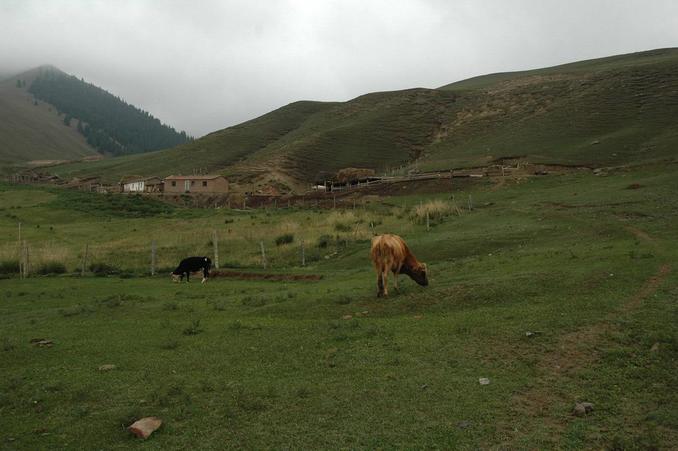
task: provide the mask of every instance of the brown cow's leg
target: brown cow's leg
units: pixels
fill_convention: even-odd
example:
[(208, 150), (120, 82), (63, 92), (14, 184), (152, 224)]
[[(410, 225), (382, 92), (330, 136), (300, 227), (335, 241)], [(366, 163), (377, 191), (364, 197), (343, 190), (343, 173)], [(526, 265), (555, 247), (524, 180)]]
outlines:
[(395, 290), (399, 292), (398, 280), (399, 278), (399, 273), (402, 265), (400, 265), (393, 271), (394, 275), (394, 284)]
[(381, 276), (383, 280), (383, 294), (384, 296), (388, 296), (388, 271), (385, 267), (381, 274)]
[(381, 272), (378, 267), (377, 270), (377, 297), (379, 298), (383, 296), (384, 294), (384, 281), (381, 277)]

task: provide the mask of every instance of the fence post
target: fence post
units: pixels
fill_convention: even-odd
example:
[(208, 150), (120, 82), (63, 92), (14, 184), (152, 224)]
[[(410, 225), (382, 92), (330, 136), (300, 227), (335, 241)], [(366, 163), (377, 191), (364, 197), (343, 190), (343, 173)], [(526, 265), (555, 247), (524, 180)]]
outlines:
[(214, 265), (215, 269), (219, 269), (219, 256), (218, 241), (217, 232), (214, 228), (213, 233), (212, 239), (214, 254)]
[(26, 277), (26, 273), (27, 273), (26, 269), (27, 265), (26, 250), (26, 244), (22, 241), (20, 241), (20, 257), (19, 261), (20, 271), (20, 278), (23, 279)]
[(305, 266), (305, 252), (304, 241), (302, 238), (301, 243), (301, 265), (304, 266)]
[(243, 210), (246, 209), (246, 197), (244, 197), (243, 200)]
[(88, 255), (88, 244), (86, 244), (82, 262), (81, 273), (81, 277), (84, 277), (85, 273)]
[(333, 209), (336, 209), (336, 195), (333, 195)]
[(473, 206), (472, 197), (469, 193), (468, 200), (468, 205), (469, 211), (471, 211), (473, 210)]
[(24, 265), (24, 269), (25, 273), (24, 278), (28, 278), (28, 277), (30, 270), (29, 248), (29, 247), (26, 241), (24, 241), (25, 257)]
[(262, 258), (262, 264), (264, 269), (268, 268), (267, 267), (267, 263), (265, 251), (264, 242), (262, 241), (260, 241), (260, 246)]
[(19, 248), (19, 269), (20, 279), (23, 279), (24, 274), (23, 265), (24, 254), (23, 243), (20, 243)]
[(456, 203), (455, 197), (456, 196), (452, 195), (452, 200), (455, 211), (459, 217), (460, 215), (461, 217), (461, 211), (459, 207), (458, 207)]
[(152, 239), (151, 244), (151, 276), (155, 276), (156, 258), (156, 241)]

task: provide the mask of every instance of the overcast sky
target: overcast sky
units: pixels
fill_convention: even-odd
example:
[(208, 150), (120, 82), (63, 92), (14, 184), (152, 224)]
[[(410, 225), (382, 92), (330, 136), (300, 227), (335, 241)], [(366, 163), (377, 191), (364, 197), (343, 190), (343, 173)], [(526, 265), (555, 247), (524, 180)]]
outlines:
[(0, 0), (0, 73), (19, 71), (48, 63), (94, 83), (196, 137), (257, 116), (296, 100), (346, 100), (368, 92), (419, 87), (436, 87), (475, 75), (540, 67), (589, 58), (678, 45), (678, 0), (213, 0), (176, 1), (164, 0)]

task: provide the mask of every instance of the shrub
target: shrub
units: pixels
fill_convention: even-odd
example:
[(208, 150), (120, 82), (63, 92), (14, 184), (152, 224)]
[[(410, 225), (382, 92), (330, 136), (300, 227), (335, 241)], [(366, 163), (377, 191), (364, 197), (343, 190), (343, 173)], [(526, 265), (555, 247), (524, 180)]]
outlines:
[(0, 346), (2, 350), (6, 352), (14, 350), (16, 346), (13, 341), (6, 337), (5, 336), (2, 340), (2, 345)]
[(120, 271), (120, 269), (112, 265), (105, 263), (97, 262), (93, 262), (95, 263), (90, 264), (89, 269), (91, 272), (97, 275), (109, 275), (118, 274)]
[(332, 236), (328, 235), (321, 235), (318, 240), (318, 244), (317, 244), (319, 248), (326, 248), (332, 241)]
[(161, 349), (169, 350), (173, 350), (177, 348), (179, 346), (179, 342), (175, 339), (167, 339), (167, 340), (161, 343), (160, 346)]
[(246, 306), (253, 307), (260, 307), (266, 305), (266, 299), (262, 297), (246, 296), (245, 297), (241, 299), (241, 304)]
[(196, 335), (204, 331), (200, 327), (200, 320), (194, 320), (189, 327), (188, 327), (183, 330), (183, 334), (186, 335)]
[(341, 222), (337, 222), (336, 224), (335, 222), (335, 230), (339, 232), (350, 232), (352, 229), (350, 224)]
[(91, 313), (94, 311), (90, 307), (79, 305), (59, 310), (58, 309), (58, 313), (64, 317), (71, 317), (76, 316), (82, 314)]
[(288, 244), (292, 243), (294, 240), (294, 235), (289, 233), (278, 236), (275, 240), (275, 242), (277, 246)]
[(51, 262), (47, 262), (40, 265), (37, 269), (37, 273), (41, 275), (59, 274), (63, 274), (67, 272), (65, 265), (60, 262), (53, 261)]
[(451, 205), (441, 200), (433, 200), (416, 206), (412, 211), (410, 216), (415, 223), (426, 224), (427, 213), (431, 221), (442, 219), (453, 211)]
[(167, 311), (173, 311), (178, 310), (178, 304), (175, 302), (167, 302), (163, 304), (162, 309), (162, 310)]
[(19, 273), (20, 265), (18, 260), (4, 260), (0, 262), (0, 274), (4, 274)]
[(106, 307), (113, 308), (120, 307), (123, 303), (123, 297), (120, 295), (113, 295), (106, 298), (101, 301), (102, 304), (108, 306)]
[(343, 295), (343, 296), (338, 297), (335, 301), (337, 304), (342, 305), (350, 304), (352, 300), (350, 296)]

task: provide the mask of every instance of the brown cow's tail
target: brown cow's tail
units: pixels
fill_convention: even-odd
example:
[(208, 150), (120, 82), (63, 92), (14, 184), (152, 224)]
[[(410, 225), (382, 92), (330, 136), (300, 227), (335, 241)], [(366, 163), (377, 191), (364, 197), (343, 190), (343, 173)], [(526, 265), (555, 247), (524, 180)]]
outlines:
[(378, 236), (373, 239), (370, 253), (371, 259), (374, 265), (378, 268), (380, 263), (383, 262), (384, 252), (384, 247), (383, 240)]
[(393, 254), (392, 250), (382, 236), (379, 236), (374, 238), (372, 242), (371, 253), (371, 258), (375, 267), (379, 271), (383, 271), (391, 266), (393, 259)]

